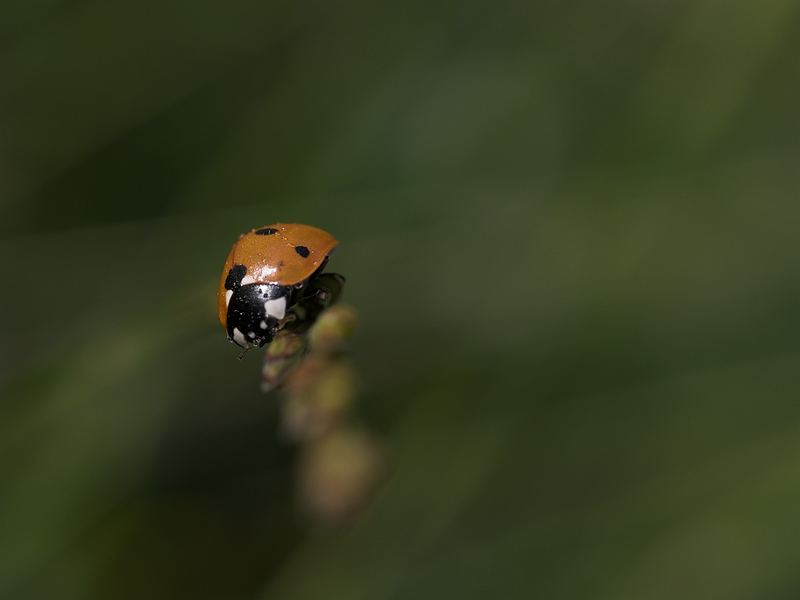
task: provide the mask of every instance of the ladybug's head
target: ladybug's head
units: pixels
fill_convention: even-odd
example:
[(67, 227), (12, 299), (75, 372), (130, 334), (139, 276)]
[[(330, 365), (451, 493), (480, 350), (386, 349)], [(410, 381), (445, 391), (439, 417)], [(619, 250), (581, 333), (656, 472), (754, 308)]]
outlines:
[(259, 284), (236, 285), (231, 291), (227, 314), (227, 333), (230, 340), (242, 348), (261, 347), (273, 340), (289, 308), (292, 288), (273, 284)]

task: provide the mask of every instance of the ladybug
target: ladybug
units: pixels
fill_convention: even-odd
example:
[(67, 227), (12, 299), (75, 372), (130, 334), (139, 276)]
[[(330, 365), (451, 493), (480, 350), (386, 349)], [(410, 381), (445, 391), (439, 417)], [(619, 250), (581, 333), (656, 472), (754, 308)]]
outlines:
[(261, 347), (271, 342), (279, 330), (289, 324), (307, 324), (338, 295), (345, 278), (340, 275), (322, 272), (338, 242), (330, 233), (309, 225), (277, 223), (254, 229), (240, 236), (231, 249), (224, 266), (218, 288), (218, 317), (230, 341), (246, 350), (252, 347)]

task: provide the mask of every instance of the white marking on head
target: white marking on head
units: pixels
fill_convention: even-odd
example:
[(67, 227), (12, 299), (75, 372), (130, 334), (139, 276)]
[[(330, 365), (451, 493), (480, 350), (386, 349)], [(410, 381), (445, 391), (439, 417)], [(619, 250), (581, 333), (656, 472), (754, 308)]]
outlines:
[(256, 335), (255, 333), (251, 331), (252, 332), (248, 332), (248, 338), (249, 336), (252, 340), (253, 339), (257, 336)]
[(242, 278), (240, 285), (246, 285), (251, 284), (256, 282), (255, 278), (250, 275), (247, 275)]
[(267, 324), (265, 320), (262, 320), (260, 323), (260, 327), (262, 330), (266, 330), (267, 328)]
[(231, 290), (227, 290), (226, 293), (226, 305), (227, 307), (230, 303), (231, 298), (233, 294), (233, 291)]
[(233, 338), (236, 343), (243, 347), (247, 347), (248, 343), (244, 335), (238, 328), (234, 328), (233, 333)]
[(280, 320), (284, 318), (286, 310), (286, 297), (281, 297), (273, 300), (269, 300), (264, 303), (266, 314)]

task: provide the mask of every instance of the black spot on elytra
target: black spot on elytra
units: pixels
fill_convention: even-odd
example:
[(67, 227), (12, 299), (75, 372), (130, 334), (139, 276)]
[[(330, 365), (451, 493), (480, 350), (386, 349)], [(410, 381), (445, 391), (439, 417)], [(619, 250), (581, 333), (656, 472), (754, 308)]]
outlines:
[(271, 228), (267, 227), (269, 228), (264, 228), (256, 230), (254, 234), (261, 235), (272, 235), (276, 234), (278, 230), (274, 228)]
[(230, 290), (236, 289), (240, 286), (241, 282), (245, 275), (247, 270), (244, 265), (237, 264), (230, 269), (225, 282), (225, 289)]
[(304, 258), (306, 258), (309, 256), (310, 252), (308, 248), (304, 246), (297, 246), (294, 248), (297, 253), (298, 254)]

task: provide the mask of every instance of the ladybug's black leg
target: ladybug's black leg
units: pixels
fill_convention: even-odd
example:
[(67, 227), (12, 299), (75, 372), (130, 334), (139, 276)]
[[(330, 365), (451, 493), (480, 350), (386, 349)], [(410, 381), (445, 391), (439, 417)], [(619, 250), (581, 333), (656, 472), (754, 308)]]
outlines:
[(344, 276), (334, 273), (321, 273), (311, 277), (303, 288), (300, 297), (291, 311), (293, 316), (290, 322), (285, 326), (289, 329), (300, 332), (307, 330), (316, 320), (323, 310), (337, 302), (342, 293), (345, 280)]
[(321, 310), (336, 303), (342, 294), (344, 285), (346, 281), (343, 275), (335, 273), (323, 273), (313, 278), (305, 295), (304, 298), (312, 300), (318, 304)]

